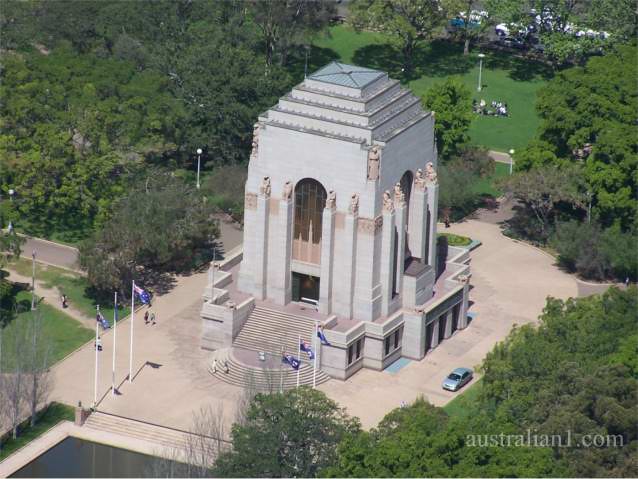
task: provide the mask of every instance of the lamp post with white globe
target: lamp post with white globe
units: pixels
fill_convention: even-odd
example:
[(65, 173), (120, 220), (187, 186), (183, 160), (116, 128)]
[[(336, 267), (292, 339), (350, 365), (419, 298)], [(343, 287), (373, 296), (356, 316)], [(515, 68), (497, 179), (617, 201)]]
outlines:
[(482, 88), (482, 65), (483, 59), (485, 56), (485, 54), (481, 53), (478, 54), (479, 62), (479, 71), (478, 82), (477, 91), (481, 92)]
[(515, 152), (514, 148), (509, 150), (510, 160), (510, 175), (512, 175), (513, 171), (513, 167), (514, 161), (513, 156)]
[(196, 185), (197, 189), (200, 189), (200, 167), (201, 155), (203, 152), (204, 151), (200, 148), (198, 148), (196, 152), (197, 152), (198, 157), (197, 168), (197, 183)]

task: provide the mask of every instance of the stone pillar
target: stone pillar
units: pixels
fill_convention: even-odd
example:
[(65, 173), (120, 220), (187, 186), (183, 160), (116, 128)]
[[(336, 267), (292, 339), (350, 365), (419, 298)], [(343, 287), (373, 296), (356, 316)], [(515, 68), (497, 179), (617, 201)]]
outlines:
[(404, 312), (404, 330), (402, 342), (402, 356), (412, 359), (419, 360), (425, 356), (426, 348), (426, 333), (425, 320), (423, 312), (413, 310)]
[(276, 235), (275, 253), (270, 264), (269, 268), (276, 268), (272, 275), (274, 284), (269, 284), (270, 288), (272, 300), (277, 304), (284, 305), (291, 301), (291, 257), (292, 249), (293, 205), (291, 197), (284, 197), (279, 201), (278, 224), (278, 230)]
[(341, 256), (336, 259), (340, 262), (334, 266), (337, 272), (333, 282), (334, 286), (333, 293), (333, 306), (334, 312), (347, 318), (352, 318), (353, 312), (353, 295), (355, 280), (356, 254), (358, 211), (345, 216), (344, 221), (343, 233), (339, 235), (343, 242), (340, 246)]
[(321, 263), (320, 293), (319, 296), (319, 311), (323, 314), (330, 314), (331, 310), (332, 296), (332, 283), (333, 263), (334, 243), (335, 221), (335, 208), (325, 207), (322, 216)]
[(374, 259), (379, 257), (380, 251), (380, 232), (382, 221), (381, 217), (375, 218), (363, 218), (359, 217), (357, 223), (357, 232), (355, 278), (353, 313), (355, 318), (365, 321), (374, 321), (381, 313), (381, 297), (380, 284), (376, 282), (379, 265)]
[(395, 213), (394, 209), (384, 209), (383, 216), (381, 256), (380, 276), (382, 291), (382, 314), (388, 316), (393, 295), (393, 269), (395, 250)]
[(451, 308), (445, 313), (446, 317), (444, 336), (445, 340), (446, 339), (450, 337), (452, 333), (453, 315), (453, 308)]
[(469, 303), (469, 278), (464, 280), (463, 293), (463, 298), (459, 313), (460, 316), (458, 322), (458, 329), (463, 329), (467, 327), (467, 318)]
[(396, 257), (396, 292), (399, 293), (403, 291), (403, 280), (405, 265), (406, 234), (407, 212), (407, 206), (405, 202), (398, 202), (396, 206), (395, 217), (396, 230), (397, 234)]
[(240, 266), (240, 270), (238, 282), (238, 288), (242, 291), (252, 294), (254, 293), (254, 284), (255, 252), (259, 242), (256, 236), (256, 225), (258, 221), (257, 210), (257, 194), (250, 192), (246, 192), (245, 196), (244, 211), (244, 227), (243, 250), (243, 257)]
[(427, 193), (425, 185), (415, 182), (412, 192), (410, 201), (411, 205), (411, 214), (409, 226), (409, 233), (408, 237), (409, 247), (413, 257), (420, 258), (427, 264), (428, 258), (427, 254), (428, 248), (426, 241), (428, 237), (427, 230), (429, 228), (427, 212), (428, 212)]
[(428, 232), (427, 236), (428, 240), (427, 248), (428, 250), (428, 264), (435, 268), (436, 268), (436, 258), (437, 230), (438, 200), (438, 183), (435, 181), (427, 184), (427, 201), (429, 217)]
[(268, 240), (268, 231), (269, 209), (270, 197), (261, 193), (257, 198), (257, 208), (255, 226), (254, 230), (256, 245), (254, 253), (254, 270), (253, 275), (254, 286), (253, 293), (257, 300), (265, 300), (267, 288), (267, 278)]
[(430, 349), (433, 349), (437, 347), (439, 343), (439, 323), (440, 317), (437, 317), (434, 321), (432, 329), (432, 335), (430, 343)]

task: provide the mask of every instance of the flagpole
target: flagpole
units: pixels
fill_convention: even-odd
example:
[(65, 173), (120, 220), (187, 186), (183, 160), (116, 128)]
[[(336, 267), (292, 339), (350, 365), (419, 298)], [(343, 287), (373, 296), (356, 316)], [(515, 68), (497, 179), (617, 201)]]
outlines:
[(317, 347), (317, 337), (318, 331), (317, 327), (317, 323), (315, 320), (315, 329), (314, 333), (313, 343), (315, 347), (314, 351), (313, 372), (313, 389), (316, 388), (316, 377), (317, 359), (319, 352), (320, 347), (321, 349), (321, 342), (319, 342), (319, 347)]
[(300, 384), (300, 380), (301, 360), (301, 354), (300, 356), (301, 351), (300, 347), (301, 341), (301, 335), (299, 335), (298, 346), (298, 354), (299, 366), (297, 369), (297, 385), (296, 383), (297, 388), (298, 388)]
[(115, 377), (116, 345), (116, 340), (117, 318), (117, 291), (114, 294), (114, 313), (113, 320), (114, 318), (113, 331), (113, 348), (112, 369), (112, 395), (115, 396)]
[(97, 304), (96, 326), (95, 345), (95, 360), (94, 383), (94, 395), (93, 408), (96, 408), (97, 402), (98, 377), (98, 362), (99, 360), (98, 355), (99, 351), (98, 346), (99, 326), (99, 322), (97, 319), (99, 317), (100, 312), (99, 307)]
[(134, 324), (135, 302), (135, 283), (133, 279), (132, 284), (131, 309), (130, 316), (130, 344), (129, 367), (129, 383), (133, 382), (132, 381), (133, 353), (133, 330)]

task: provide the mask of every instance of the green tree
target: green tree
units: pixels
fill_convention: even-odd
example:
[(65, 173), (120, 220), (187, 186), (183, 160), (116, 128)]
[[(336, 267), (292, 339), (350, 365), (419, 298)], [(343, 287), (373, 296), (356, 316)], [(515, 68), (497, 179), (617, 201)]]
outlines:
[(252, 18), (259, 30), (261, 39), (265, 47), (266, 64), (270, 66), (278, 56), (280, 66), (285, 66), (292, 48), (299, 45), (309, 45), (312, 37), (326, 29), (330, 20), (335, 15), (336, 11), (334, 2), (323, 0), (309, 2), (302, 0), (280, 0), (268, 1), (250, 0), (249, 5)]
[(410, 75), (414, 66), (414, 55), (419, 44), (424, 41), (430, 39), (443, 24), (447, 13), (438, 0), (355, 0), (350, 3), (350, 9), (353, 24), (358, 28), (370, 28), (383, 31), (393, 38), (401, 52), (405, 71)]
[(80, 264), (87, 272), (88, 280), (98, 292), (118, 290), (124, 297), (128, 296), (128, 286), (133, 279), (140, 280), (147, 284), (161, 287), (162, 273), (186, 270), (200, 264), (211, 257), (218, 230), (212, 216), (212, 207), (196, 190), (167, 174), (157, 173), (139, 181), (132, 192), (115, 203), (112, 215), (105, 223), (102, 229), (96, 232), (80, 245)]
[(438, 152), (444, 159), (448, 159), (459, 151), (469, 140), (468, 132), (472, 117), (471, 93), (465, 85), (459, 79), (452, 77), (442, 82), (434, 84), (426, 93), (423, 99), (424, 106), (435, 112), (435, 130)]
[(231, 435), (233, 446), (232, 451), (220, 454), (213, 471), (213, 476), (224, 477), (315, 477), (320, 471), (333, 463), (335, 459), (337, 444), (346, 436), (357, 432), (359, 428), (358, 422), (348, 417), (343, 410), (321, 392), (307, 387), (301, 387), (284, 393), (258, 394), (252, 401), (243, 424), (234, 424)]
[(540, 128), (540, 139), (554, 146), (550, 149), (559, 158), (573, 162), (584, 162), (583, 176), (587, 190), (592, 193), (594, 209), (606, 226), (619, 218), (625, 231), (635, 220), (638, 209), (638, 184), (634, 173), (638, 168), (638, 126), (635, 122), (635, 113), (638, 109), (638, 92), (635, 87), (638, 82), (638, 71), (635, 67), (637, 51), (636, 47), (623, 46), (617, 48), (616, 54), (590, 59), (586, 66), (567, 69), (558, 75), (539, 91), (537, 107), (542, 120)]

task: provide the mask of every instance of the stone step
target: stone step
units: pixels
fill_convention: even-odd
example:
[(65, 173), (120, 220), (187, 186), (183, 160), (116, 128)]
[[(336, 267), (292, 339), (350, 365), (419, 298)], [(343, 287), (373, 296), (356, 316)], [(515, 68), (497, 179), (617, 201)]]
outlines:
[[(291, 389), (296, 387), (297, 383), (297, 371), (284, 364), (281, 370), (267, 370), (246, 366), (235, 361), (228, 354), (228, 350), (219, 350), (215, 357), (220, 361), (227, 361), (229, 368), (228, 374), (219, 368), (216, 373), (209, 369), (209, 373), (215, 377), (227, 383), (242, 387), (253, 387), (257, 390), (262, 391), (278, 391), (282, 385), (284, 389)], [(299, 384), (311, 386), (313, 383), (313, 370), (311, 365), (307, 363), (303, 363), (299, 372)], [(315, 383), (320, 384), (330, 379), (326, 374), (318, 369)]]
[(188, 444), (188, 434), (170, 429), (112, 416), (98, 412), (94, 412), (87, 419), (85, 426), (98, 430), (104, 431), (135, 438), (158, 444), (158, 445), (172, 449), (184, 449)]

